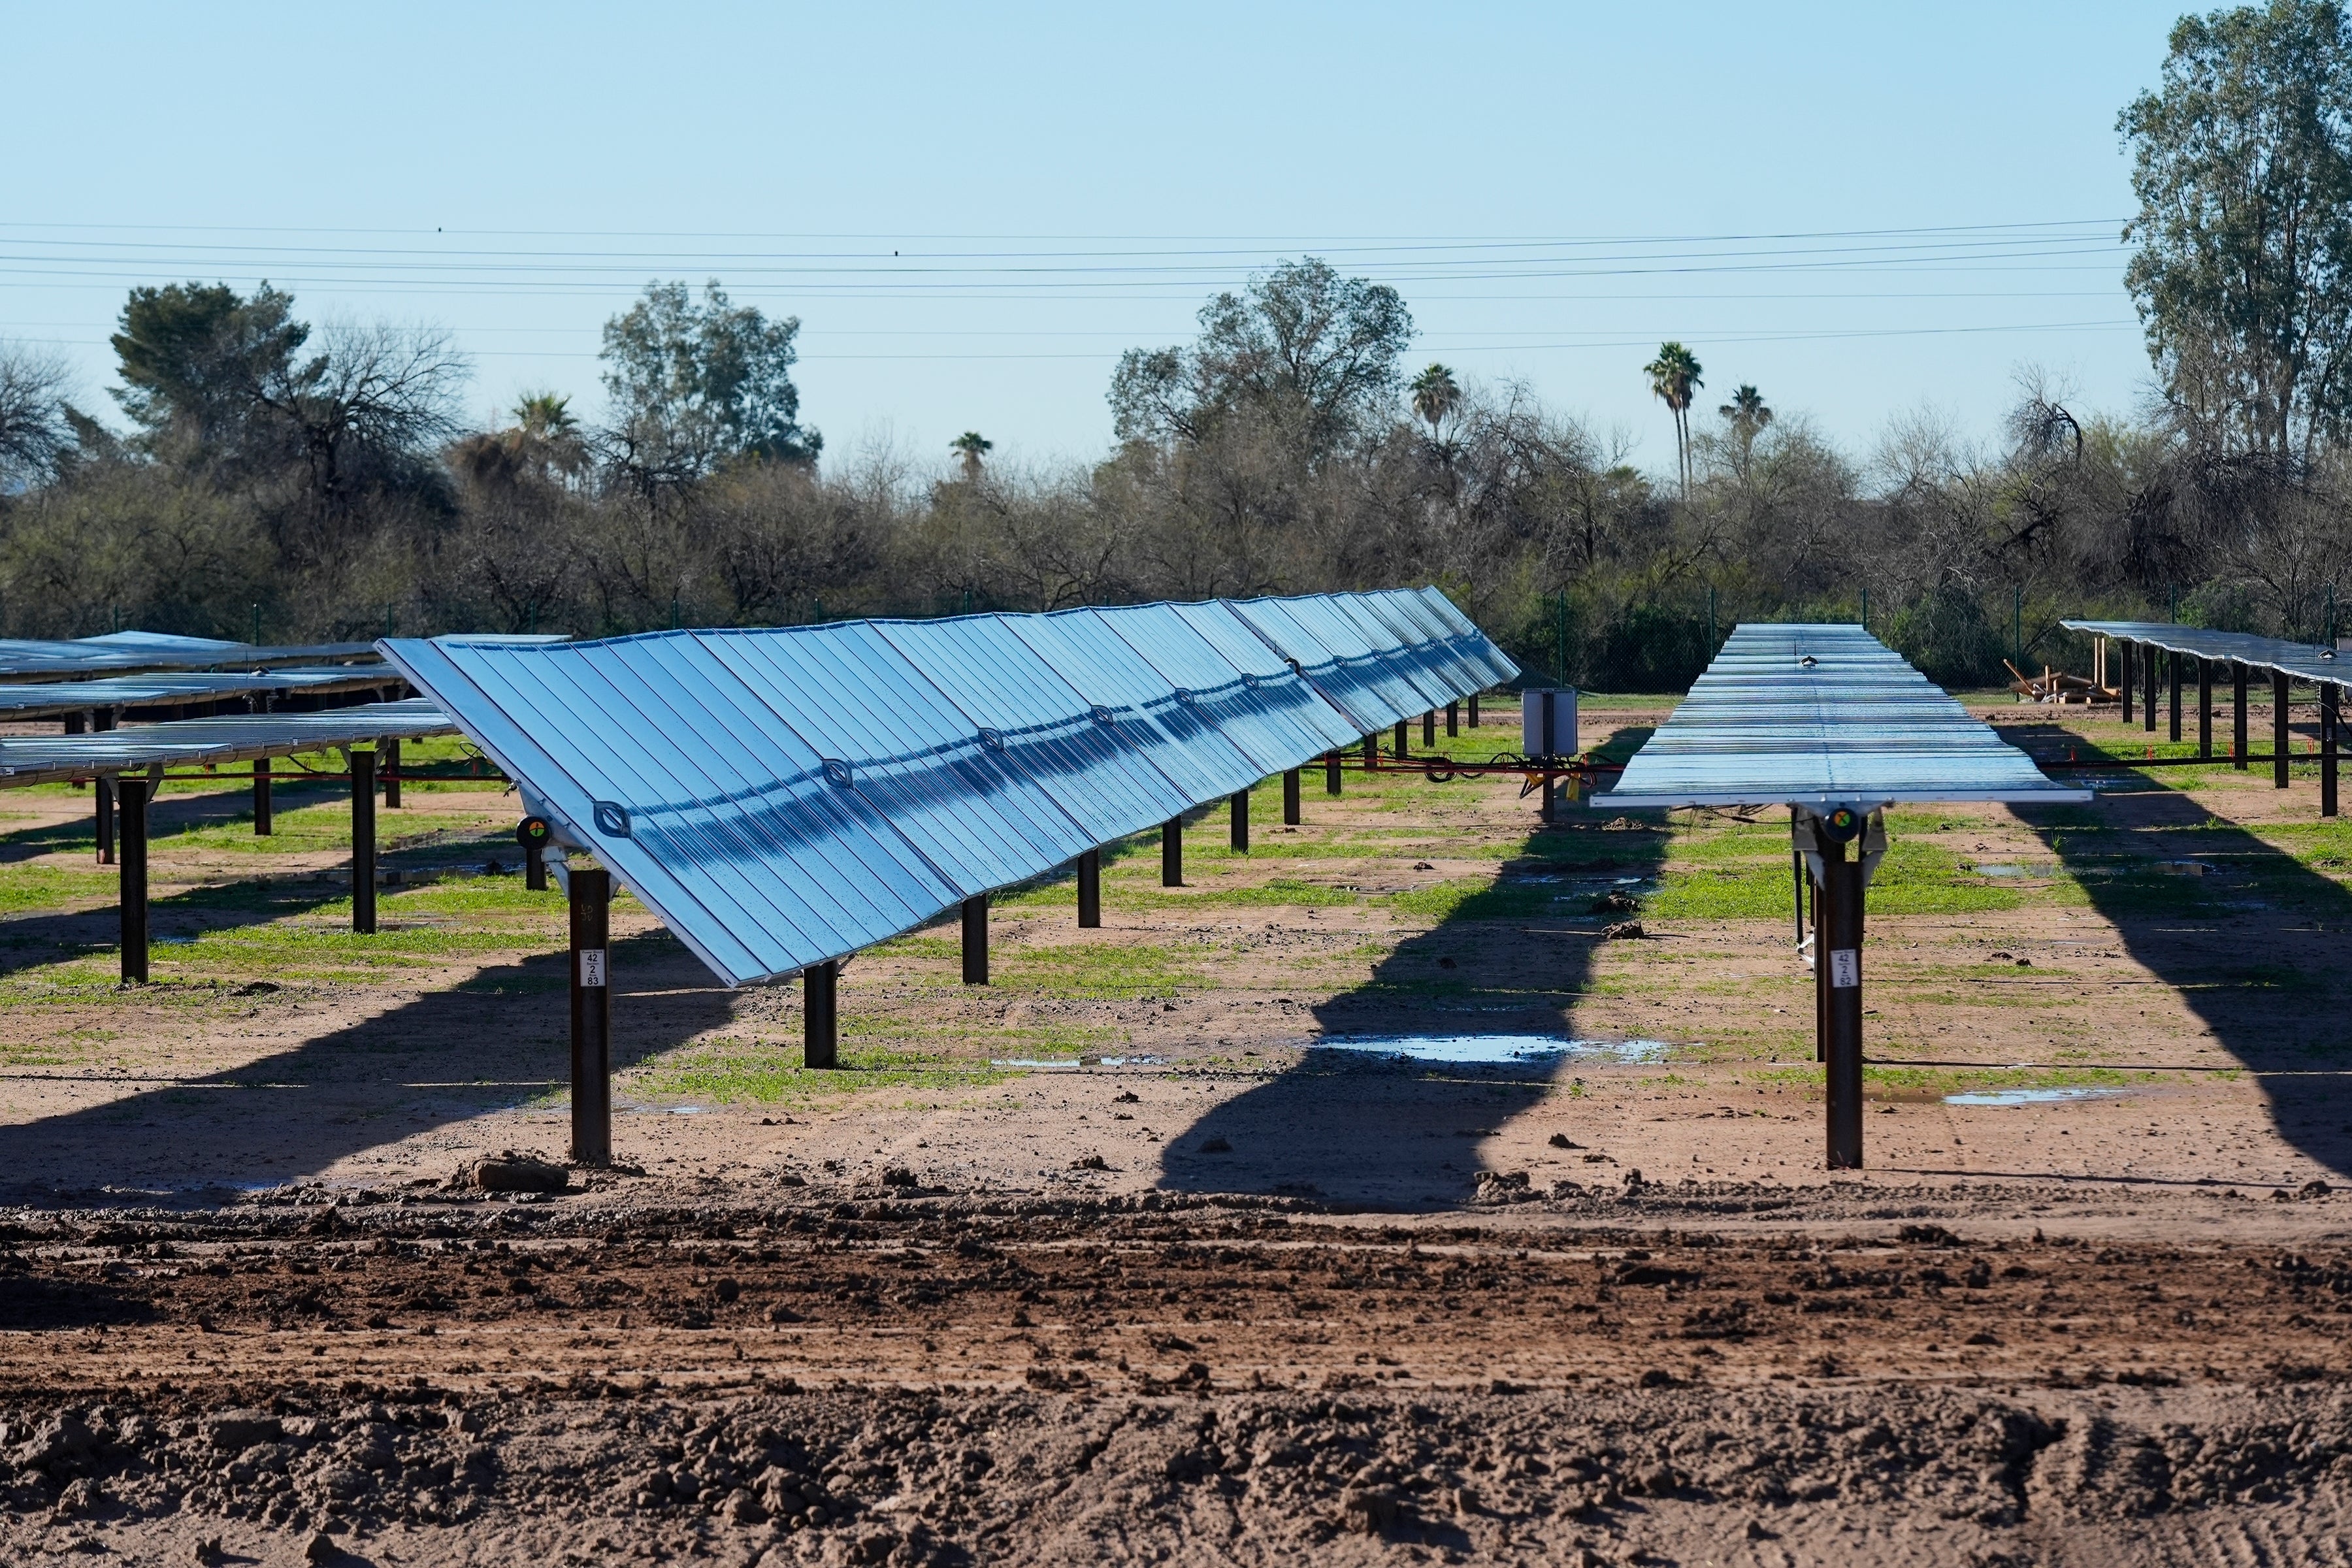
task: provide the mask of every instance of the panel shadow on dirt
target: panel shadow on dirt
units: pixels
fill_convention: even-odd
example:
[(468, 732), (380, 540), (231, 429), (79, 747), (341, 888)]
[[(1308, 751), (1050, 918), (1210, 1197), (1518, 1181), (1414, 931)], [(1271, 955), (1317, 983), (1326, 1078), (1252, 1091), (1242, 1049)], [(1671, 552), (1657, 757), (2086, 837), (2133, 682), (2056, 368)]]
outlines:
[[(2276, 1133), (2288, 1144), (2334, 1173), (2352, 1175), (2352, 1028), (2347, 1025), (2343, 960), (2352, 924), (2352, 890), (2189, 795), (2137, 773), (2103, 777), (2095, 806), (2018, 808), (2118, 934), (2127, 953), (2179, 994), (2220, 1046), (2250, 1071), (2269, 1102)], [(2316, 789), (2298, 781), (2289, 810), (2316, 819)]]
[[(349, 900), (348, 847), (337, 852), (338, 866), (312, 870), (275, 867), (265, 837), (253, 852), (252, 873), (150, 897), (150, 936), (158, 943), (264, 925)], [(379, 868), (385, 880), (496, 869), (511, 873), (520, 857), (509, 834), (436, 826), (413, 826), (402, 814), (386, 810), (378, 814)], [(114, 954), (120, 940), (120, 907), (111, 900), (78, 910), (40, 910), (0, 918), (0, 976), (71, 958)], [(150, 809), (151, 846), (158, 857), (170, 855), (177, 834), (250, 821), (249, 802), (232, 793), (169, 797)], [(95, 854), (93, 825), (86, 818), (0, 833), (0, 866), (76, 846)], [(286, 813), (317, 801), (285, 798), (282, 790), (278, 808)], [(95, 865), (90, 868), (110, 882), (118, 868)]]
[[(1216, 1106), (1166, 1144), (1160, 1186), (1166, 1191), (1277, 1194), (1383, 1208), (1451, 1208), (1475, 1195), (1483, 1141), (1580, 1066), (1555, 1056), (1488, 1065), (1414, 1061), (1376, 1052), (1312, 1047), (1294, 1068)], [(1313, 1009), (1322, 1035), (1368, 1042), (1395, 1037), (1567, 1036), (1576, 999), (1588, 984), (1601, 927), (1615, 916), (1593, 908), (1622, 881), (1654, 878), (1663, 861), (1669, 834), (1661, 819), (1567, 809), (1561, 826), (1528, 835), (1489, 886), (1466, 897), (1433, 929), (1403, 940), (1366, 981)]]
[[(230, 1070), (188, 1078), (6, 1129), (10, 1158), (5, 1191), (23, 1202), (85, 1204), (95, 1200), (217, 1202), (241, 1189), (295, 1182), (371, 1151), (559, 1092), (569, 1074), (568, 955), (559, 952), (484, 970), (459, 986), (429, 992), (371, 1017)], [(731, 997), (667, 931), (653, 931), (614, 942), (615, 1072), (677, 1046), (732, 1017)], [(545, 1152), (561, 1155), (564, 1136), (557, 1131)], [(271, 1023), (299, 1029), (298, 1013)]]

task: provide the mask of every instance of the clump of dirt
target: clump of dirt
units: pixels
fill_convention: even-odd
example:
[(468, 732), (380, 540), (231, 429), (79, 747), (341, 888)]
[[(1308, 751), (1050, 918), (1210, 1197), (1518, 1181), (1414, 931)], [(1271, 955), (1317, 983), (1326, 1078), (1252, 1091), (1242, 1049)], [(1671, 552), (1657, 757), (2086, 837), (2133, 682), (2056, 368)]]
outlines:
[(469, 1163), (452, 1179), (451, 1186), (488, 1193), (508, 1194), (521, 1193), (551, 1194), (564, 1192), (570, 1184), (570, 1172), (562, 1165), (509, 1149), (498, 1154)]

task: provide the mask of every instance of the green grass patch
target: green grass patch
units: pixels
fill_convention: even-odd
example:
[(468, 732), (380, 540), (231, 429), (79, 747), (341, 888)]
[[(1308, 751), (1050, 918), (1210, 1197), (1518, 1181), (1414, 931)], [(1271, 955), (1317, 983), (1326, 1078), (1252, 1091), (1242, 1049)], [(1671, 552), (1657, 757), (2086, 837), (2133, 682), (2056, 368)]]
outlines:
[(1171, 997), (1185, 990), (1206, 987), (1209, 978), (1192, 960), (1159, 945), (1076, 942), (1069, 944), (1011, 949), (1002, 954), (992, 975), (1004, 986), (1054, 998), (1127, 1001)]
[(74, 869), (52, 863), (35, 861), (0, 867), (0, 915), (46, 909), (61, 909), (88, 900), (114, 899), (119, 889), (119, 873), (110, 868)]

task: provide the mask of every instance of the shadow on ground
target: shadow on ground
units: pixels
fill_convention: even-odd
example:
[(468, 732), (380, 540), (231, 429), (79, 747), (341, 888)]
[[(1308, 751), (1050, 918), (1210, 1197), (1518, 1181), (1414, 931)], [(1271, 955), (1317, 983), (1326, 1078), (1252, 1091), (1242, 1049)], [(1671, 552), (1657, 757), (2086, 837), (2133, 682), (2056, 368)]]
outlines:
[[(109, 1197), (124, 1201), (214, 1203), (237, 1189), (294, 1182), (372, 1150), (554, 1093), (569, 1073), (567, 955), (560, 952), (483, 970), (463, 985), (428, 994), (232, 1070), (190, 1078), (7, 1129), (8, 1184), (20, 1202), (83, 1204)], [(661, 931), (614, 943), (615, 1071), (672, 1048), (731, 1016), (730, 999), (684, 946)], [(541, 1152), (560, 1157), (567, 1134), (553, 1124)], [(298, 1012), (271, 1021), (299, 1029)]]
[[(2352, 930), (2352, 891), (2193, 797), (2139, 773), (2099, 774), (2094, 806), (2018, 808), (2119, 934), (2128, 954), (2177, 991), (2221, 1046), (2251, 1072), (2271, 1106), (2275, 1131), (2289, 1145), (2337, 1174), (2352, 1174), (2352, 1028), (2347, 1026), (2342, 962)], [(2053, 726), (2043, 734), (2016, 726), (2042, 755), (2069, 739)], [(2316, 789), (2299, 782), (2289, 799), (2316, 820)], [(2179, 875), (2163, 863), (2202, 865), (2204, 875)]]
[[(1311, 1049), (1296, 1068), (1215, 1107), (1166, 1145), (1160, 1184), (1164, 1191), (1286, 1194), (1390, 1209), (1457, 1206), (1476, 1194), (1480, 1142), (1575, 1067), (1557, 1058), (1507, 1066), (1436, 1066), (1334, 1049)], [(1322, 1034), (1357, 1038), (1423, 1036), (1563, 1035), (1589, 979), (1601, 926), (1619, 916), (1594, 912), (1592, 903), (1622, 879), (1651, 879), (1662, 866), (1670, 834), (1656, 814), (1634, 818), (1569, 808), (1561, 826), (1529, 834), (1489, 886), (1470, 895), (1433, 929), (1402, 941), (1365, 982), (1314, 1009)]]
[[(150, 898), (150, 931), (159, 941), (261, 925), (343, 900), (350, 894), (348, 863), (308, 872), (295, 868), (272, 875), (267, 850), (256, 851), (254, 875)], [(112, 901), (77, 910), (46, 910), (0, 918), (0, 976), (69, 958), (115, 952), (119, 942), (120, 910)], [(403, 812), (379, 810), (379, 872), (390, 878), (428, 868), (438, 871), (455, 865), (473, 871), (493, 862), (509, 874), (520, 867), (520, 851), (509, 835), (428, 827), (404, 820)], [(250, 820), (249, 801), (231, 794), (169, 798), (151, 811), (151, 839), (158, 852), (169, 854), (171, 837), (180, 833)], [(89, 820), (45, 825), (0, 836), (0, 866), (77, 846), (94, 853), (94, 831)], [(278, 803), (285, 811), (316, 802), (299, 797)]]

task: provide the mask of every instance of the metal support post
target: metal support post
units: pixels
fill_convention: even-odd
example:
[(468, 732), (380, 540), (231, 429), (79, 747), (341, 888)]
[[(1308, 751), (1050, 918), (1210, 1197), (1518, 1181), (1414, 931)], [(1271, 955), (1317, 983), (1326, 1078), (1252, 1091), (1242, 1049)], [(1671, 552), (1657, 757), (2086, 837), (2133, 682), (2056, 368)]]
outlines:
[(1474, 691), (1467, 699), (1467, 720), (1469, 727), (1475, 729), (1481, 727), (1480, 695)]
[(1101, 926), (1100, 900), (1100, 848), (1091, 848), (1082, 853), (1076, 861), (1077, 925), (1083, 929), (1096, 929)]
[(1814, 885), (1810, 904), (1816, 1002), (1816, 1060), (1825, 1062), (1828, 1058), (1828, 974), (1825, 956), (1823, 896), (1820, 886)]
[(150, 785), (146, 779), (126, 777), (120, 780), (118, 793), (121, 809), (121, 838), (119, 871), (121, 973), (123, 984), (145, 984), (149, 977), (149, 945), (147, 803)]
[(2158, 697), (2158, 650), (2154, 644), (2143, 645), (2145, 695), (2143, 704), (2144, 730), (2152, 734), (2157, 728)]
[(804, 1068), (831, 1069), (837, 1066), (838, 1017), (837, 1000), (838, 961), (828, 961), (811, 965), (804, 971)]
[(1362, 767), (1366, 772), (1373, 771), (1377, 766), (1379, 755), (1379, 739), (1377, 733), (1365, 736), (1362, 746)]
[(356, 933), (372, 934), (376, 930), (375, 901), (376, 846), (375, 841), (374, 752), (355, 749), (350, 752), (352, 774), (352, 929)]
[[(1423, 717), (1423, 743), (1425, 750), (1433, 750), (1436, 743), (1436, 713), (1433, 710), (1424, 713)], [(1449, 726), (1449, 733), (1453, 732)]]
[(1327, 795), (1336, 796), (1342, 795), (1342, 761), (1340, 752), (1335, 750), (1327, 753), (1325, 759), (1325, 784)]
[(2290, 683), (2288, 675), (2284, 671), (2273, 669), (2273, 780), (2275, 788), (2284, 790), (2289, 787), (2291, 733), (2289, 724)]
[(1405, 721), (1398, 721), (1393, 727), (1392, 748), (1394, 756), (1401, 760), (1409, 755), (1409, 737), (1408, 725)]
[(1459, 736), (1460, 729), (1460, 705), (1458, 701), (1448, 701), (1445, 708), (1446, 734), (1450, 737)]
[[(62, 733), (66, 735), (79, 735), (86, 731), (88, 716), (81, 712), (69, 712), (62, 716)], [(84, 787), (84, 781), (76, 780), (71, 783), (71, 787), (78, 790)]]
[(253, 764), (252, 805), (255, 836), (272, 836), (274, 831), (272, 817), (272, 760), (265, 757), (257, 759)]
[(1161, 835), (1161, 875), (1163, 887), (1182, 887), (1182, 821), (1180, 815), (1163, 824)]
[[(116, 786), (111, 777), (100, 776), (94, 781), (95, 814), (95, 832), (98, 863), (113, 864), (116, 858), (117, 816)], [(116, 726), (116, 714), (112, 709), (99, 709), (90, 715), (90, 729), (97, 732), (111, 731)]]
[(2238, 771), (2249, 771), (2249, 725), (2248, 721), (2249, 667), (2242, 662), (2231, 661), (2232, 681), (2232, 742), (2233, 766)]
[(384, 806), (390, 810), (402, 807), (400, 768), (400, 742), (396, 739), (386, 739), (383, 745), (383, 765), (382, 777)]
[(962, 983), (968, 985), (985, 985), (989, 984), (989, 900), (986, 893), (965, 899), (961, 905)]
[(2135, 645), (2119, 640), (2114, 646), (2114, 656), (2116, 661), (2117, 680), (2123, 721), (2128, 726), (2134, 718), (2135, 696), (2133, 675)]
[(1817, 967), (1827, 975), (1824, 1051), (1827, 1108), (1827, 1164), (1832, 1170), (1863, 1167), (1863, 998), (1860, 959), (1864, 935), (1864, 869), (1860, 858), (1847, 859), (1844, 846), (1823, 844), (1823, 952), (1817, 952)]
[(601, 867), (570, 870), (572, 1158), (576, 1164), (607, 1166), (612, 1159), (610, 991), (608, 967), (610, 872)]
[(2212, 753), (2212, 666), (2210, 660), (2200, 656), (2196, 660), (2198, 698), (2198, 731), (2199, 755), (2201, 760), (2210, 760)]
[(2337, 750), (2340, 721), (2339, 687), (2334, 683), (2322, 682), (2319, 689), (2320, 703), (2319, 738), (2320, 758), (2320, 816), (2326, 818), (2337, 816), (2337, 795), (2338, 774)]
[(1302, 819), (1301, 793), (1301, 770), (1294, 768), (1286, 771), (1283, 776), (1283, 799), (1284, 825), (1292, 826), (1300, 826)]
[(1250, 847), (1250, 791), (1245, 789), (1234, 793), (1230, 798), (1231, 819), (1230, 827), (1230, 846), (1234, 852), (1247, 854)]

